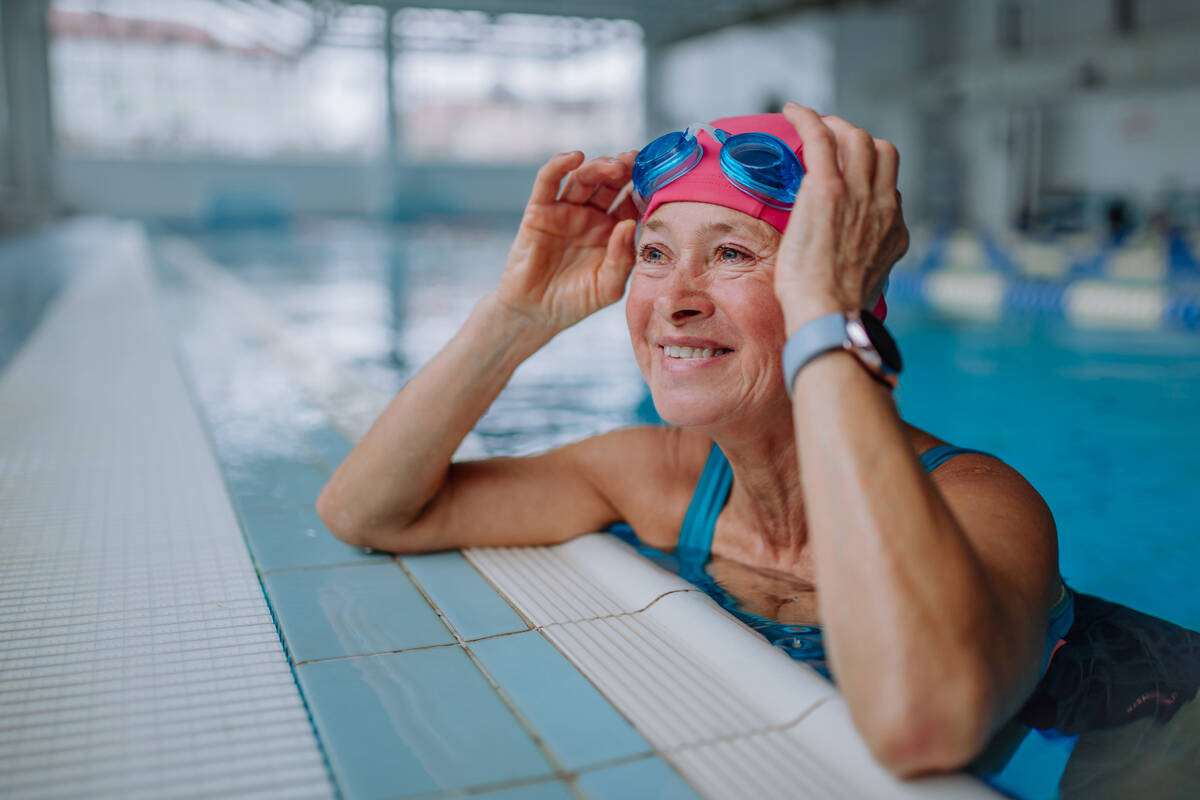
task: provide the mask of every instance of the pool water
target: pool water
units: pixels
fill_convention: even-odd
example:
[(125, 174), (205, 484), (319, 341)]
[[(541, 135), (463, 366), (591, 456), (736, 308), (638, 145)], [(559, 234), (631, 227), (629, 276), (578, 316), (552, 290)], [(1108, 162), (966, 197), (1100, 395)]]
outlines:
[[(1200, 339), (1195, 333), (1082, 330), (1036, 316), (1009, 316), (996, 320), (959, 320), (896, 302), (888, 321), (907, 362), (898, 398), (903, 417), (949, 442), (994, 453), (1022, 472), (1047, 500), (1059, 526), (1061, 573), (1082, 598), (1082, 618), (1042, 683), (1039, 708), (1001, 731), (975, 770), (998, 788), (1017, 797), (1106, 796), (1123, 786), (1155, 786), (1159, 796), (1200, 796), (1200, 711), (1192, 698), (1200, 681), (1200, 646), (1187, 629), (1200, 629), (1200, 597), (1191, 578), (1200, 561), (1200, 528), (1190, 502), (1200, 476)], [(284, 314), (293, 340), (337, 357), (389, 392), (397, 389), (452, 336), (478, 299), (495, 285), (516, 226), (463, 220), (397, 226), (319, 221), (284, 230), (188, 235), (211, 258), (247, 283)], [(645, 388), (632, 357), (619, 303), (565, 332), (521, 368), (476, 429), (489, 456), (536, 452), (644, 419)], [(796, 630), (790, 652), (816, 659), (814, 630)], [(768, 633), (774, 620), (746, 621)], [(1121, 683), (1123, 693), (1109, 690), (1106, 676)], [(788, 636), (771, 637), (788, 650)]]

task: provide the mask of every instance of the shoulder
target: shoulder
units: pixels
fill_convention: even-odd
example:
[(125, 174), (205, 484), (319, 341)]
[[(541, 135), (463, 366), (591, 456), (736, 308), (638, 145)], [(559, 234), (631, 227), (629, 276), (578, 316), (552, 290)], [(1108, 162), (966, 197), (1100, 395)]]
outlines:
[[(930, 473), (930, 477), (961, 526), (976, 552), (984, 562), (1002, 573), (1007, 572), (1012, 581), (1026, 584), (1025, 591), (1039, 598), (1040, 605), (1057, 585), (1057, 532), (1052, 512), (1042, 496), (1018, 470), (996, 457), (979, 453), (962, 453), (946, 461)], [(918, 455), (945, 442), (910, 425), (910, 436)]]
[[(1008, 498), (1020, 505), (1027, 505), (1035, 515), (1050, 514), (1045, 502), (1029, 482), (1014, 468), (994, 455), (977, 452), (958, 453), (945, 461), (930, 473), (932, 481), (945, 492), (949, 489), (953, 495), (983, 495), (993, 500), (1003, 497)], [(908, 436), (916, 454), (920, 457), (934, 448), (946, 446), (947, 442), (925, 431), (910, 425), (906, 425)]]
[(658, 548), (673, 548), (688, 505), (712, 446), (711, 438), (695, 432), (664, 426), (643, 426), (616, 430), (590, 438), (563, 448), (562, 454), (608, 501), (623, 520), (630, 524), (644, 542)]

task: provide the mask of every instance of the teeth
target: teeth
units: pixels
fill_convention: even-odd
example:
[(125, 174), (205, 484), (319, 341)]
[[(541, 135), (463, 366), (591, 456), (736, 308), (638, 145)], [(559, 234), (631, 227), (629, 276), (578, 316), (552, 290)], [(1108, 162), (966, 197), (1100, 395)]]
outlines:
[(730, 350), (722, 348), (696, 348), (685, 346), (663, 346), (664, 353), (669, 357), (674, 358), (709, 358), (726, 354)]

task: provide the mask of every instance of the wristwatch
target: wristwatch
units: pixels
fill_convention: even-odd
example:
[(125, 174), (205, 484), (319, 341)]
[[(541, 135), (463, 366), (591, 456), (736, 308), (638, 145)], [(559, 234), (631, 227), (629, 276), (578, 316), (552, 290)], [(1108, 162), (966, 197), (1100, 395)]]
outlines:
[(816, 358), (828, 352), (845, 349), (853, 353), (872, 376), (890, 388), (895, 388), (903, 364), (897, 345), (880, 320), (869, 311), (863, 311), (836, 312), (819, 317), (801, 326), (788, 340), (783, 351), (783, 370), (785, 383), (790, 398), (796, 376), (803, 367)]

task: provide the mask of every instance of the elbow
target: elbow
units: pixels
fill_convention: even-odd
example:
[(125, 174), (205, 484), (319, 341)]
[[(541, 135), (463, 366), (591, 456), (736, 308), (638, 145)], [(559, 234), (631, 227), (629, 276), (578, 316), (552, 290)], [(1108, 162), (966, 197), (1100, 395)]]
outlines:
[(335, 537), (349, 545), (361, 548), (377, 548), (377, 544), (366, 527), (357, 522), (337, 498), (337, 493), (331, 482), (325, 486), (316, 501), (315, 510), (322, 522)]
[(964, 767), (982, 751), (990, 731), (990, 705), (986, 699), (986, 692), (973, 686), (963, 687), (960, 691), (948, 690), (944, 685), (919, 698), (901, 698), (873, 716), (861, 729), (865, 741), (876, 760), (891, 773), (902, 778), (913, 778), (923, 775), (953, 771)]
[(408, 553), (425, 552), (436, 548), (428, 545), (426, 536), (411, 521), (406, 523), (390, 520), (381, 523), (354, 511), (355, 506), (341, 498), (334, 482), (330, 481), (323, 489), (315, 503), (316, 513), (327, 528), (336, 538), (353, 547), (393, 553)]

